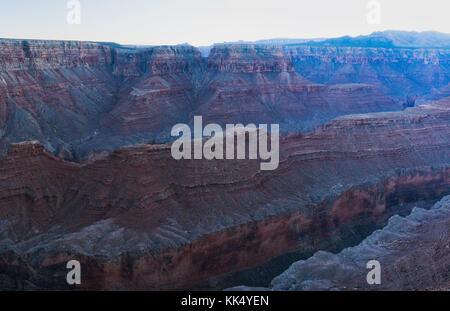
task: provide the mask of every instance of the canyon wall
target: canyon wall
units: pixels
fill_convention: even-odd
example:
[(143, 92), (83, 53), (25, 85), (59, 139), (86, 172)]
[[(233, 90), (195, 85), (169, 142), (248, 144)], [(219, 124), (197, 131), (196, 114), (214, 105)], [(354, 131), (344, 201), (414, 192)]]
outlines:
[[(450, 290), (450, 258), (449, 254), (450, 240), (449, 234), (450, 222), (450, 199), (448, 195), (429, 210), (417, 208), (407, 217), (393, 216), (386, 227), (373, 233), (356, 247), (348, 248), (337, 254), (333, 254), (321, 251), (307, 260), (296, 262), (286, 271), (272, 281), (272, 289), (277, 290), (445, 290)], [(375, 258), (380, 264), (380, 284), (367, 284), (366, 277), (368, 270), (366, 264)]]
[(345, 83), (362, 83), (372, 85), (385, 95), (405, 100), (407, 96), (416, 96), (420, 100), (440, 99), (448, 96), (446, 90), (450, 81), (450, 50), (445, 49), (395, 48), (328, 46), (299, 46), (291, 45), (283, 47), (285, 54), (295, 65), (296, 71), (310, 81), (331, 85)]
[(450, 58), (447, 50), (386, 48), (248, 45), (244, 44), (213, 46), (208, 57), (202, 57), (198, 49), (190, 46), (165, 46), (139, 49), (122, 47), (116, 44), (81, 42), (0, 39), (0, 151), (5, 153), (10, 143), (39, 139), (53, 155), (69, 160), (86, 159), (91, 151), (114, 150), (121, 146), (147, 142), (165, 143), (171, 140), (170, 129), (177, 123), (191, 123), (194, 115), (203, 115), (205, 122), (230, 123), (279, 123), (282, 134), (306, 131), (346, 114), (400, 110), (404, 107), (448, 96)]
[(44, 143), (47, 149), (55, 154), (65, 149), (70, 152), (69, 142), (92, 135), (96, 131), (99, 115), (111, 109), (114, 103), (117, 90), (112, 74), (113, 70), (114, 50), (111, 46), (82, 42), (50, 41), (0, 40), (0, 146), (2, 151), (6, 150), (10, 143), (36, 139)]
[(121, 148), (96, 160), (80, 164), (64, 162), (50, 154), (37, 142), (11, 145), (7, 156), (0, 162), (0, 220), (2, 224), (0, 271), (2, 286), (14, 288), (65, 288), (65, 263), (70, 259), (80, 260), (85, 268), (82, 289), (174, 289), (189, 288), (214, 276), (253, 267), (277, 256), (300, 249), (311, 252), (345, 244), (349, 232), (363, 226), (378, 227), (397, 211), (394, 206), (419, 200), (437, 200), (450, 192), (449, 150), (450, 98), (402, 111), (343, 116), (312, 131), (283, 139), (280, 144), (280, 167), (274, 171), (260, 171), (258, 160), (174, 160), (170, 155), (170, 144), (158, 145), (145, 144)]
[[(215, 288), (228, 285), (220, 277), (252, 268), (291, 252), (310, 254), (320, 250), (338, 250), (361, 239), (364, 233), (384, 225), (389, 217), (399, 212), (408, 213), (416, 201), (433, 202), (450, 193), (449, 146), (450, 129), (449, 50), (289, 45), (281, 46), (243, 44), (219, 45), (212, 48), (208, 57), (202, 57), (198, 49), (185, 45), (138, 49), (107, 43), (0, 39), (0, 289), (66, 289), (66, 262), (77, 258), (83, 265), (83, 282), (79, 289), (158, 289)], [(281, 132), (279, 169), (272, 171), (260, 171), (260, 160), (173, 160), (170, 151), (170, 130), (177, 122), (192, 124), (194, 115), (202, 115), (204, 123), (279, 123)]]

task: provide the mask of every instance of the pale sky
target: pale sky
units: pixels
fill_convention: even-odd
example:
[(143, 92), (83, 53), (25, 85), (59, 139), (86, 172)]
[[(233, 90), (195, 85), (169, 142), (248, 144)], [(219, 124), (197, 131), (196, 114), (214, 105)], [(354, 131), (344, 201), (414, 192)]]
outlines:
[[(273, 38), (301, 38), (334, 37), (345, 35), (359, 35), (381, 30), (411, 30), (420, 31), (433, 30), (450, 33), (450, 0), (444, 0), (77, 0), (81, 5), (81, 24), (69, 24), (67, 20), (69, 0), (0, 0), (0, 38), (58, 39), (69, 40), (107, 41), (125, 44), (141, 44), (152, 45), (188, 43), (198, 46), (220, 42), (241, 40), (250, 41)], [(380, 24), (368, 24), (367, 15), (372, 11), (366, 7), (370, 1), (378, 2), (380, 6)]]

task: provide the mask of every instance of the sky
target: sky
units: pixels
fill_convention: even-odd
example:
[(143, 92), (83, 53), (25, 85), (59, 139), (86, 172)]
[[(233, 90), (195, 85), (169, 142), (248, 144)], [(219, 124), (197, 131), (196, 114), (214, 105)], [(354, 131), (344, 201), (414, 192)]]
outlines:
[[(151, 45), (159, 45), (189, 43), (198, 46), (228, 41), (251, 41), (273, 38), (320, 38), (347, 35), (355, 36), (383, 30), (406, 30), (423, 31), (432, 30), (450, 33), (450, 0), (444, 0), (37, 0), (0, 0), (0, 38), (79, 40), (116, 42), (122, 44)], [(76, 3), (80, 4), (78, 12)]]

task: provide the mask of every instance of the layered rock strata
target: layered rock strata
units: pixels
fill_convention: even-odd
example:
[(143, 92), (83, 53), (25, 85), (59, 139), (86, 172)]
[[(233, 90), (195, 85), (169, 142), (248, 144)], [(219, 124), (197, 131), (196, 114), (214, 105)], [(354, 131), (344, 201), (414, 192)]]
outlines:
[(171, 140), (170, 129), (177, 123), (191, 123), (194, 115), (202, 115), (207, 123), (279, 123), (282, 133), (301, 132), (326, 123), (336, 117), (347, 114), (401, 110), (411, 97), (419, 103), (448, 96), (450, 59), (447, 49), (423, 49), (254, 45), (221, 45), (213, 47), (208, 57), (202, 57), (198, 49), (188, 46), (171, 46), (140, 49), (123, 47), (115, 44), (60, 41), (12, 40), (1, 39), (0, 44), (0, 151), (4, 152), (10, 143), (32, 140), (40, 140), (51, 153), (68, 160), (86, 158), (91, 151), (112, 151), (122, 146), (146, 142), (166, 143)]
[[(358, 246), (348, 248), (337, 254), (320, 251), (307, 260), (296, 262), (286, 271), (272, 281), (272, 289), (277, 290), (450, 290), (450, 197), (446, 196), (430, 210), (415, 208), (408, 217), (393, 216), (386, 227), (373, 233)], [(366, 267), (367, 263), (372, 260), (377, 260), (380, 265), (380, 284), (368, 284), (366, 279), (369, 271)]]
[(345, 244), (350, 233), (364, 226), (379, 227), (396, 212), (394, 206), (423, 199), (437, 200), (450, 192), (449, 150), (450, 98), (400, 112), (364, 114), (341, 117), (312, 131), (284, 139), (280, 143), (280, 167), (273, 171), (260, 171), (257, 160), (174, 160), (170, 154), (170, 145), (140, 145), (122, 148), (82, 164), (67, 163), (50, 154), (37, 142), (10, 145), (7, 156), (0, 162), (1, 280), (3, 288), (67, 288), (65, 263), (71, 259), (78, 259), (84, 267), (82, 289), (176, 289), (189, 288), (214, 276), (253, 267), (279, 255), (298, 250), (313, 252)]

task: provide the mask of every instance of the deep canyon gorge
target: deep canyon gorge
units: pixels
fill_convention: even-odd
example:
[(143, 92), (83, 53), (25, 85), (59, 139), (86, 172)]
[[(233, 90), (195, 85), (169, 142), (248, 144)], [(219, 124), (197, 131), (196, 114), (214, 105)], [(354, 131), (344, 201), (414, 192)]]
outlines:
[[(79, 289), (104, 290), (136, 289), (140, 290), (219, 289), (241, 285), (281, 289), (309, 289), (305, 282), (291, 280), (285, 273), (293, 275), (326, 251), (337, 254), (356, 245), (400, 215), (406, 217), (416, 207), (430, 208), (450, 192), (450, 49), (439, 48), (374, 47), (309, 44), (266, 45), (250, 44), (226, 44), (213, 46), (206, 57), (196, 48), (188, 45), (133, 48), (111, 43), (0, 39), (0, 287), (4, 289), (69, 289), (65, 279), (67, 260), (78, 259), (83, 266), (83, 282)], [(280, 164), (274, 171), (261, 171), (259, 160), (174, 160), (170, 151), (172, 126), (178, 123), (192, 124), (196, 115), (201, 115), (205, 123), (280, 124)], [(444, 254), (435, 261), (441, 271), (449, 271), (448, 228), (448, 212), (442, 208), (442, 217), (429, 217), (444, 236), (439, 246)], [(448, 274), (433, 285), (429, 282), (413, 289), (449, 288)], [(323, 288), (340, 287), (319, 278)], [(390, 289), (400, 289), (409, 286), (395, 281)]]

